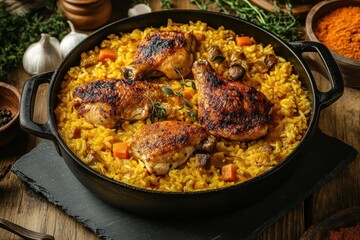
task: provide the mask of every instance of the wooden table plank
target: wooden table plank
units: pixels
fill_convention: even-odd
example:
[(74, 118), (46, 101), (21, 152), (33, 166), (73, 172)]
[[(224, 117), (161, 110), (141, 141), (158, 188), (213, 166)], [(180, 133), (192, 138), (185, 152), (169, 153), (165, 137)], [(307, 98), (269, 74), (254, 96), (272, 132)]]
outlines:
[[(360, 176), (359, 172), (360, 168), (360, 157), (358, 155), (356, 160), (349, 165), (342, 173), (323, 187), (320, 191), (315, 193), (311, 199), (311, 223), (316, 222), (333, 213), (340, 210), (351, 206), (360, 205)], [(360, 153), (360, 90), (345, 87), (343, 96), (336, 102), (334, 104), (323, 110), (319, 122), (320, 129), (325, 133), (331, 136), (334, 136), (339, 139), (352, 146)], [(319, 85), (319, 88), (325, 89), (329, 87), (329, 83), (324, 81), (318, 81)]]

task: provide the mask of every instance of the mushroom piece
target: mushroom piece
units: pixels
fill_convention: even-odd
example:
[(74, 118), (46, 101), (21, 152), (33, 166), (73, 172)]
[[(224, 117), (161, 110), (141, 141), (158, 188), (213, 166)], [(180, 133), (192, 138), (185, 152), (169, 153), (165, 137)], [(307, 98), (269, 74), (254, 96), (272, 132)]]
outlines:
[(246, 71), (244, 67), (237, 61), (234, 61), (230, 63), (229, 74), (229, 78), (234, 81), (237, 81), (242, 79), (245, 74)]
[(236, 62), (245, 69), (245, 71), (251, 70), (250, 69), (251, 66), (247, 60), (246, 56), (245, 56), (244, 52), (240, 52), (236, 51), (232, 53), (230, 57), (231, 62)]
[(208, 52), (210, 60), (216, 62), (221, 62), (225, 60), (225, 56), (224, 58), (223, 54), (220, 49), (219, 46), (213, 45), (215, 46), (212, 46)]
[(195, 164), (197, 167), (206, 168), (204, 169), (209, 169), (211, 165), (210, 162), (211, 164), (211, 155), (209, 154), (204, 154), (200, 153), (195, 155)]
[(264, 62), (266, 66), (267, 66), (269, 70), (277, 63), (277, 59), (275, 55), (273, 54), (269, 54), (265, 56)]
[(91, 150), (90, 151), (88, 155), (87, 160), (89, 166), (94, 166), (99, 163), (105, 163), (104, 161), (95, 151)]
[(263, 60), (258, 61), (253, 64), (253, 68), (255, 72), (262, 73), (266, 73), (270, 71), (273, 66), (277, 63), (277, 59), (275, 55), (273, 54), (269, 54), (265, 56)]
[(196, 149), (198, 151), (205, 151), (209, 153), (213, 153), (216, 147), (217, 141), (217, 140), (214, 136), (210, 135), (207, 138), (198, 145)]

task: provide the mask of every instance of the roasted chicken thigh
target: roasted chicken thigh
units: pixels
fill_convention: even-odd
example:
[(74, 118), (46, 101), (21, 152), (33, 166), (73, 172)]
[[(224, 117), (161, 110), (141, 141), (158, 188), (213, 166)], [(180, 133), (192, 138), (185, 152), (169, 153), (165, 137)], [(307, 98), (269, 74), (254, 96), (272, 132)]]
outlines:
[(194, 63), (192, 70), (198, 91), (198, 120), (200, 124), (215, 136), (232, 140), (250, 140), (259, 138), (263, 136), (267, 133), (268, 129), (270, 113), (272, 108), (272, 103), (268, 100), (264, 94), (254, 88), (240, 82), (229, 80), (216, 74), (208, 61), (204, 60), (199, 60)]
[(96, 126), (101, 125), (110, 128), (114, 127), (123, 120), (133, 121), (146, 119), (149, 115), (152, 101), (156, 99), (158, 100), (162, 98), (161, 84), (155, 83), (119, 79), (117, 80), (100, 80), (92, 82), (76, 87), (73, 94), (74, 95), (73, 106), (78, 112), (79, 116), (83, 117)]
[(130, 146), (132, 154), (134, 158), (143, 161), (148, 171), (155, 174), (162, 175), (166, 174), (171, 170), (185, 163), (190, 156), (197, 148), (201, 148), (201, 144), (208, 136), (206, 130), (200, 126), (194, 124), (178, 121), (163, 121), (148, 125), (147, 125), (138, 131), (133, 137), (133, 141)]
[(143, 80), (151, 77), (155, 77), (164, 75), (172, 79), (180, 79), (191, 73), (191, 67), (194, 60), (194, 54), (196, 46), (196, 41), (194, 35), (189, 32), (184, 33), (177, 31), (159, 31), (145, 37), (139, 44), (135, 57), (134, 62), (130, 65), (122, 69), (122, 74), (125, 79), (136, 80)]

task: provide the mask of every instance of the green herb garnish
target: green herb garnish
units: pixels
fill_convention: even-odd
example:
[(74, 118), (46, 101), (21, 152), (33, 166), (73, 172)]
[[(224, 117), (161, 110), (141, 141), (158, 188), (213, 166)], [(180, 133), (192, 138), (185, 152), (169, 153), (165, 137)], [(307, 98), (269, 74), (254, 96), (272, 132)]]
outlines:
[(196, 85), (194, 81), (191, 81), (190, 80), (192, 89), (196, 90)]
[(159, 120), (161, 120), (165, 118), (166, 114), (166, 109), (162, 107), (161, 108), (161, 103), (157, 101), (153, 101), (150, 107), (150, 113), (149, 117), (152, 123), (154, 123), (156, 117)]
[(222, 62), (226, 59), (225, 58), (224, 56), (217, 56), (213, 58), (212, 57), (211, 61), (216, 62)]
[(163, 92), (171, 96), (174, 96), (175, 94), (171, 88), (167, 87), (163, 87), (162, 90)]
[(191, 105), (189, 101), (185, 98), (184, 97), (182, 93), (183, 88), (178, 91), (174, 93), (174, 92), (171, 88), (167, 87), (163, 87), (162, 90), (165, 93), (170, 96), (176, 96), (180, 98), (183, 102), (186, 107), (191, 108)]
[(195, 121), (199, 120), (198, 119), (198, 115), (192, 111), (194, 110), (192, 109), (188, 110), (190, 109), (186, 110), (187, 117), (188, 117), (194, 120)]

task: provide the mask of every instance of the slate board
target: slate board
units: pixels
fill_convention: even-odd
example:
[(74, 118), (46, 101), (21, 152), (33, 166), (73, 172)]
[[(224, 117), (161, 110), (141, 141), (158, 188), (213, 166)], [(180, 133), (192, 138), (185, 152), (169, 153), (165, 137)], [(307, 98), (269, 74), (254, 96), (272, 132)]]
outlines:
[(306, 154), (303, 162), (290, 178), (274, 192), (265, 198), (244, 209), (228, 214), (206, 219), (199, 218), (195, 220), (187, 219), (180, 220), (162, 219), (141, 216), (118, 209), (102, 201), (84, 187), (72, 174), (61, 157), (57, 153), (52, 143), (46, 139), (29, 153), (17, 160), (12, 169), (18, 177), (37, 192), (42, 194), (48, 201), (58, 206), (69, 215), (97, 234), (101, 239), (125, 239), (129, 240), (148, 239), (170, 239), (174, 240), (181, 239), (203, 240), (216, 239), (253, 239), (286, 213), (336, 175), (347, 165), (356, 158), (357, 153), (355, 149), (339, 140), (324, 134), (318, 129), (314, 139), (314, 143)]

